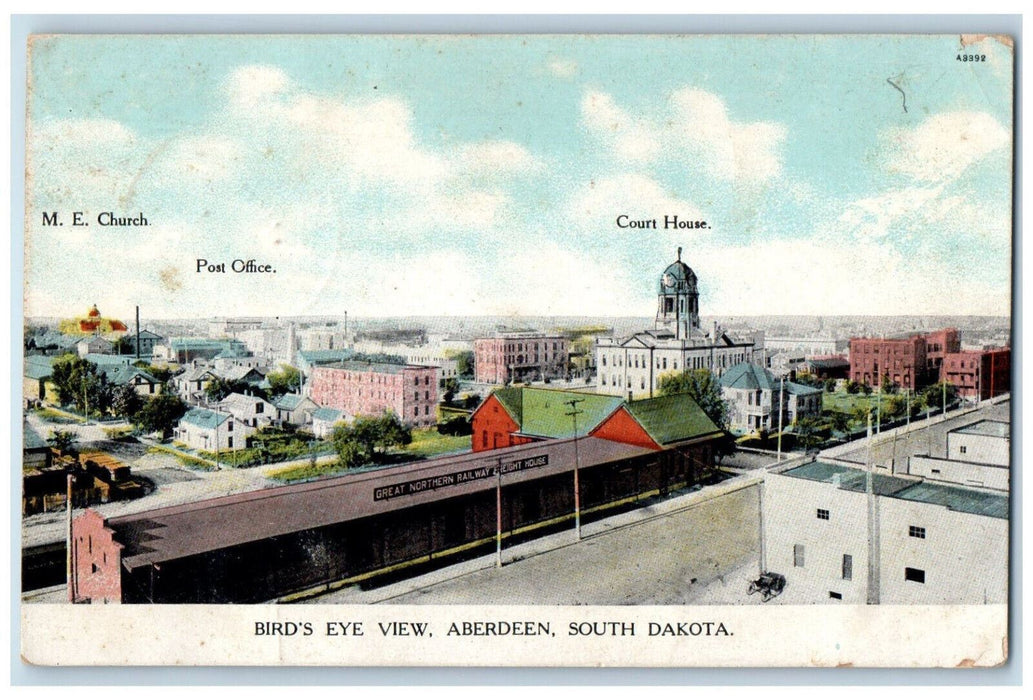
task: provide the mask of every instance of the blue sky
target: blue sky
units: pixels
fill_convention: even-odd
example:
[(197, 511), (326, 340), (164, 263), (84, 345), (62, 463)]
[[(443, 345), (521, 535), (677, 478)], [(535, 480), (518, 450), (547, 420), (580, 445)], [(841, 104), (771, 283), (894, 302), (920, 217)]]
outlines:
[[(1012, 50), (993, 38), (970, 44), (963, 52), (987, 55), (984, 63), (958, 63), (959, 37), (253, 37), (62, 37), (36, 39), (30, 62), (26, 258), (26, 314), (70, 315), (95, 302), (107, 316), (129, 316), (137, 303), (153, 318), (237, 314), (349, 314), (371, 316), (466, 314), (650, 315), (656, 278), (680, 247), (701, 281), (703, 315), (786, 314), (1010, 314)], [(146, 214), (148, 228), (43, 228), (42, 211)], [(691, 231), (630, 231), (615, 226), (619, 216), (707, 220), (711, 228)], [(276, 268), (276, 275), (197, 274), (195, 260), (255, 259)]]

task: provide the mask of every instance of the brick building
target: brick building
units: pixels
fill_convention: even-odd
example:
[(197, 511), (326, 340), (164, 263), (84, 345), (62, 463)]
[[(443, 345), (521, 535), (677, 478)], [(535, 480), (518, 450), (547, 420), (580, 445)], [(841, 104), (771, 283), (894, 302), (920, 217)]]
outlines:
[(404, 422), (416, 427), (428, 427), (436, 424), (437, 382), (438, 367), (346, 361), (312, 368), (310, 396), (317, 405), (341, 410), (348, 416), (381, 414), (385, 411), (392, 411)]
[(493, 392), (471, 416), (473, 452), (478, 452), (547, 440), (591, 436), (652, 449), (658, 449), (698, 442), (710, 442), (720, 437), (723, 433), (703, 412), (690, 396), (683, 394), (632, 401), (613, 396), (527, 387), (510, 387)]
[(959, 332), (951, 327), (923, 335), (919, 334), (898, 338), (851, 338), (850, 343), (850, 380), (875, 387), (887, 378), (901, 388), (914, 390), (939, 381), (945, 356), (960, 351)]
[(567, 373), (569, 353), (569, 341), (565, 336), (530, 332), (508, 332), (489, 337), (476, 339), (474, 343), (475, 371), (475, 381), (492, 384), (506, 384), (512, 381), (529, 381), (565, 377)]
[(984, 400), (1010, 391), (1010, 348), (1004, 347), (978, 351), (951, 352), (944, 357), (940, 374), (940, 378), (955, 386), (960, 396), (976, 400)]

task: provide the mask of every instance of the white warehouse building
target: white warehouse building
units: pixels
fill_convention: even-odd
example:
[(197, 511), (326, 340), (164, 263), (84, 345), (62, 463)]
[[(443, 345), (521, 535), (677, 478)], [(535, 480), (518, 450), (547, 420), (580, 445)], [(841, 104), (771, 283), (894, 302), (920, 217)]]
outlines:
[(867, 488), (867, 471), (817, 460), (780, 473), (767, 473), (763, 488), (761, 569), (783, 574), (795, 600), (813, 603), (879, 604), (1003, 604), (1008, 600), (1008, 495), (996, 492), (944, 484), (907, 477), (873, 473), (870, 497)]

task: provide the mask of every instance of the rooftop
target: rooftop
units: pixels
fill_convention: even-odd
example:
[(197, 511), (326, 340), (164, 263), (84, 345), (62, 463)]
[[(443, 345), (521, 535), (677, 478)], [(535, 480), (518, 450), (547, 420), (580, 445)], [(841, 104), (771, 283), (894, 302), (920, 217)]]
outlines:
[(181, 423), (188, 423), (204, 429), (213, 429), (232, 417), (230, 414), (203, 408), (195, 408), (186, 412), (180, 420)]
[(721, 433), (721, 429), (701, 410), (697, 404), (687, 393), (629, 402), (626, 406), (629, 412), (657, 444), (666, 445), (712, 434)]
[(337, 369), (342, 369), (355, 372), (368, 372), (386, 374), (399, 374), (406, 370), (421, 369), (437, 369), (429, 366), (392, 363), (348, 360), (340, 362), (336, 362), (322, 366), (326, 368)]
[[(116, 531), (115, 539), (124, 545), (123, 564), (129, 568), (168, 561), (300, 531), (321, 527), (440, 500), (439, 489), (447, 489), (447, 496), (459, 496), (495, 488), (494, 470), (502, 459), (504, 467), (524, 463), (523, 467), (505, 471), (504, 483), (515, 483), (555, 475), (572, 469), (576, 455), (573, 439), (499, 449), (486, 453), (468, 453), (304, 483), (266, 489), (108, 519), (107, 525)], [(653, 451), (597, 438), (581, 438), (576, 442), (582, 469), (648, 454)], [(415, 488), (395, 488), (396, 496), (376, 496), (400, 485), (411, 485)]]
[(950, 431), (952, 433), (966, 434), (1005, 438), (1010, 438), (1010, 422), (990, 420), (981, 420), (973, 423)]
[[(873, 473), (873, 490), (877, 495), (943, 506), (951, 510), (1003, 519), (1008, 519), (1009, 496), (942, 484)], [(838, 484), (840, 489), (857, 492), (865, 492), (867, 471), (840, 465), (816, 461), (785, 471), (783, 475), (815, 481)]]

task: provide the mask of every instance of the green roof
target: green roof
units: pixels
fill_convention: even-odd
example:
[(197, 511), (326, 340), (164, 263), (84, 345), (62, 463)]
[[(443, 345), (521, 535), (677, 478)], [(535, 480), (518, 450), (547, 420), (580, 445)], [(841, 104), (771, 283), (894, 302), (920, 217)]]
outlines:
[(811, 395), (824, 393), (822, 389), (789, 381), (785, 381), (785, 391), (790, 394), (797, 395)]
[(224, 422), (232, 418), (231, 414), (211, 410), (202, 408), (195, 408), (186, 412), (180, 420), (181, 423), (187, 423), (195, 425), (204, 429), (213, 429)]
[(494, 394), (520, 426), (519, 430), (521, 434), (557, 439), (574, 437), (574, 417), (570, 415), (572, 408), (568, 402), (577, 400), (577, 435), (583, 436), (596, 427), (623, 402), (620, 397), (560, 390), (526, 387), (497, 390)]
[(692, 397), (686, 394), (678, 394), (631, 402), (626, 405), (627, 410), (638, 421), (653, 440), (662, 446), (720, 432), (721, 430), (702, 410)]
[(721, 385), (729, 388), (751, 390), (761, 389), (770, 390), (774, 389), (776, 383), (771, 372), (759, 366), (744, 362), (733, 366), (724, 372), (720, 379)]
[(24, 369), (24, 377), (32, 379), (47, 379), (52, 375), (53, 361), (57, 358), (48, 356), (29, 356), (25, 358)]

